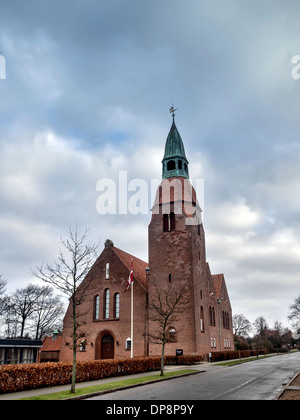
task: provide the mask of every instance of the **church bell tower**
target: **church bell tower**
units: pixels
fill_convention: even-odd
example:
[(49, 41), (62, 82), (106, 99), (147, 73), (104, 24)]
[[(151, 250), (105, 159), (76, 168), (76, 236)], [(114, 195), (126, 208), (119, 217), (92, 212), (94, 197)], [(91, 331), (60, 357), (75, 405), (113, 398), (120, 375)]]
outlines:
[[(170, 327), (174, 339), (166, 347), (166, 354), (175, 355), (177, 349), (182, 349), (185, 355), (202, 353), (203, 347), (202, 343), (207, 343), (209, 338), (201, 325), (201, 321), (204, 317), (202, 313), (204, 307), (201, 303), (202, 296), (209, 294), (209, 268), (206, 262), (205, 237), (203, 226), (201, 222), (201, 211), (194, 188), (189, 180), (189, 163), (186, 156), (183, 142), (175, 123), (174, 109), (172, 106), (173, 116), (172, 125), (166, 140), (164, 156), (162, 162), (162, 180), (157, 190), (155, 200), (151, 210), (153, 215), (148, 229), (149, 239), (149, 260), (150, 274), (148, 278), (149, 301), (153, 297), (159, 287), (166, 287), (171, 283), (175, 288), (187, 287), (189, 292), (189, 302), (178, 320)], [(149, 342), (149, 356), (160, 354), (159, 346)], [(149, 324), (149, 336), (159, 325), (150, 319)]]

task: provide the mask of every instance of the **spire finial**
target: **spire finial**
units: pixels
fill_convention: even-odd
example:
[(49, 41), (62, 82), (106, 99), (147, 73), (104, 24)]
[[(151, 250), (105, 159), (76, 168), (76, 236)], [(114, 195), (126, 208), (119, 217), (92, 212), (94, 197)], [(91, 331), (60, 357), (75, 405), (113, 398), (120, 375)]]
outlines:
[(177, 107), (175, 110), (174, 105), (174, 103), (173, 103), (169, 111), (170, 113), (171, 115), (172, 113), (173, 121), (175, 117), (175, 113), (178, 109)]

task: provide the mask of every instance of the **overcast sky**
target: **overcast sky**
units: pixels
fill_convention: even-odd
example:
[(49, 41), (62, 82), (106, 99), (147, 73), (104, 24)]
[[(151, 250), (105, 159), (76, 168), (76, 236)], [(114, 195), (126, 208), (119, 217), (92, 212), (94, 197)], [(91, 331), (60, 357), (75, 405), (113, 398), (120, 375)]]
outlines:
[(276, 319), (287, 325), (288, 307), (300, 293), (300, 142), (300, 80), (292, 78), (292, 57), (300, 54), (300, 1), (250, 0), (52, 0), (0, 1), (0, 52), (6, 61), (6, 79), (0, 81), (0, 271), (8, 282), (8, 292), (26, 286), (32, 279), (30, 268), (43, 262), (50, 262), (57, 256), (60, 237), (77, 222), (81, 228), (89, 228), (91, 240), (100, 243), (99, 253), (108, 237), (116, 246), (147, 261), (148, 240), (147, 231), (151, 214), (100, 215), (95, 208), (100, 192), (95, 189), (99, 180), (105, 178), (118, 179), (119, 171), (128, 171), (128, 181), (142, 177), (150, 186), (150, 180), (160, 178), (165, 143), (172, 121), (168, 111), (173, 102), (177, 108), (176, 123), (184, 142), (192, 179), (204, 179), (204, 226), (206, 234), (207, 258), (213, 274), (224, 273), (234, 314), (242, 313), (252, 322), (259, 316), (264, 316), (271, 327)]

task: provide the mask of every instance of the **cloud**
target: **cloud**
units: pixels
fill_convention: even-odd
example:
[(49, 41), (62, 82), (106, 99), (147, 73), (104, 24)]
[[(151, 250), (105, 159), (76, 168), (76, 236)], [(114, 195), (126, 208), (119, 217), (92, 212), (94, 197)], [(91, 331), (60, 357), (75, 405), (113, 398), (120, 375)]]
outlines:
[(0, 80), (0, 243), (1, 247), (0, 268), (13, 289), (27, 280), (30, 265), (55, 258), (61, 234), (76, 223), (88, 227), (95, 242), (109, 238), (118, 246), (147, 260), (147, 227), (151, 215), (100, 216), (96, 209), (98, 180), (107, 177), (117, 181), (119, 171), (128, 170), (128, 181), (141, 177), (148, 182), (161, 177), (161, 161), (171, 121), (168, 110), (173, 101), (178, 109), (176, 122), (184, 142), (192, 179), (204, 179), (204, 203), (208, 261), (213, 272), (225, 272), (234, 311), (253, 317), (264, 315), (271, 320), (285, 318), (289, 304), (299, 293), (299, 176), (299, 82), (291, 77), (291, 58), (299, 53), (298, 2), (291, 1), (288, 8), (280, 2), (267, 0), (259, 4), (234, 0), (190, 1), (187, 5), (178, 0), (160, 2), (120, 1), (73, 0), (71, 9), (65, 2), (32, 0), (25, 4), (8, 2), (1, 10), (0, 50), (6, 61), (6, 80)]

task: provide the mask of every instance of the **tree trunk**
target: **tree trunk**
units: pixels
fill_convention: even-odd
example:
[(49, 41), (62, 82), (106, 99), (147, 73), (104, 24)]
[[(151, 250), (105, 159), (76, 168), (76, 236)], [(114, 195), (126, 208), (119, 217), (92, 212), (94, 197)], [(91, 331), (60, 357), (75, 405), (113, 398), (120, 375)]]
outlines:
[(165, 338), (163, 338), (162, 343), (162, 348), (161, 363), (161, 371), (160, 376), (164, 376), (164, 361), (165, 345)]
[(73, 361), (72, 374), (71, 393), (75, 393), (76, 379), (76, 360), (77, 342), (77, 338), (76, 340), (77, 335), (77, 331), (76, 314), (76, 306), (74, 298), (73, 299), (73, 343), (72, 347), (73, 351)]

